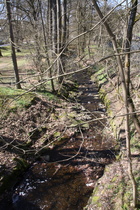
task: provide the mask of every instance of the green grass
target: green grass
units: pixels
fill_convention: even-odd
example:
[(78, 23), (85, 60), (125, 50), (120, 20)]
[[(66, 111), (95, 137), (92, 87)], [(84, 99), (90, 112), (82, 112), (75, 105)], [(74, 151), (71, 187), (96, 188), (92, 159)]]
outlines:
[(107, 80), (107, 73), (105, 71), (104, 67), (99, 69), (97, 68), (95, 75), (94, 73), (92, 77), (91, 75), (91, 79), (94, 80), (95, 80), (99, 83), (97, 84), (102, 84), (106, 82)]
[[(99, 47), (96, 45), (90, 45), (90, 55), (94, 55), (95, 54), (95, 50)], [(85, 51), (85, 53), (88, 54), (89, 52), (89, 50), (86, 46)]]
[(42, 95), (43, 96), (48, 100), (50, 100), (58, 102), (60, 101), (60, 99), (57, 95), (52, 93), (45, 90), (37, 90), (36, 93), (38, 95)]
[[(11, 57), (11, 46), (7, 46), (3, 48), (1, 48), (1, 50), (3, 57), (6, 56), (7, 57)], [(21, 52), (16, 52), (17, 57), (20, 56), (26, 56), (24, 55), (29, 54), (29, 50), (25, 48), (26, 49), (22, 48), (21, 47)]]
[(19, 67), (22, 66), (27, 63), (26, 59), (21, 59), (23, 60), (17, 60), (18, 65)]
[(19, 90), (11, 88), (0, 87), (0, 109), (1, 111), (6, 109), (7, 110), (16, 110), (17, 108), (21, 108), (30, 106), (32, 102), (36, 95), (36, 94), (31, 92), (27, 93), (26, 94), (24, 90)]
[(8, 57), (6, 56), (11, 57), (11, 48), (12, 47), (8, 46), (1, 49), (1, 50), (3, 57), (5, 56)]
[(21, 90), (17, 89), (4, 87), (0, 87), (0, 112), (2, 113), (4, 111), (11, 111), (15, 112), (16, 110), (20, 108), (20, 109), (27, 108), (32, 105), (33, 102), (36, 97), (37, 97), (41, 98), (42, 96), (48, 100), (49, 101), (55, 101), (60, 102), (60, 99), (56, 95), (49, 92), (44, 91), (40, 91), (32, 92), (25, 93), (25, 90), (19, 89)]
[[(2, 64), (2, 67), (0, 67), (4, 72), (5, 69), (5, 71), (9, 70), (13, 70), (13, 74), (14, 74), (13, 65), (11, 57), (5, 59), (3, 58), (1, 58), (0, 63), (1, 66)], [(18, 59), (17, 57), (17, 60), (18, 68), (20, 68), (24, 66), (24, 64), (25, 66), (27, 62), (26, 59), (22, 58), (20, 58)], [(5, 72), (6, 74), (8, 73), (6, 72)]]
[[(6, 47), (5, 47), (1, 49), (3, 57), (0, 57), (0, 64), (3, 66), (0, 68), (4, 70), (5, 68), (6, 70), (9, 69), (7, 70), (13, 69), (13, 65), (11, 55), (11, 48), (12, 47), (8, 46)], [(30, 53), (28, 49), (21, 49), (21, 52), (16, 52), (18, 67), (20, 67), (27, 63), (26, 57), (24, 57), (30, 54)]]

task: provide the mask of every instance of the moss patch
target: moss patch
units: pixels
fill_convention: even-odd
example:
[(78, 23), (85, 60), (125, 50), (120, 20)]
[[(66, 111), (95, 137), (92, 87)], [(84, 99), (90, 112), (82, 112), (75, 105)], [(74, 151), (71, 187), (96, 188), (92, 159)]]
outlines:
[[(116, 210), (121, 210), (125, 209), (128, 210), (132, 210), (136, 209), (132, 206), (132, 189), (131, 182), (127, 173), (127, 161), (121, 160), (117, 161), (113, 164), (106, 167), (105, 172), (103, 176), (98, 182), (92, 196), (89, 200), (89, 201), (88, 205), (86, 209), (91, 210), (91, 209), (104, 210), (108, 209), (107, 210), (111, 209)], [(140, 169), (139, 162), (136, 159), (132, 161), (139, 172)], [(139, 173), (135, 174), (137, 183), (139, 183), (140, 178), (138, 174)]]
[(30, 93), (23, 93), (26, 91), (22, 90), (13, 89), (11, 88), (7, 88), (1, 87), (0, 90), (0, 107), (1, 111), (14, 111), (18, 108), (22, 108), (29, 107), (32, 103), (33, 99), (37, 96), (36, 95), (35, 93), (28, 92)]

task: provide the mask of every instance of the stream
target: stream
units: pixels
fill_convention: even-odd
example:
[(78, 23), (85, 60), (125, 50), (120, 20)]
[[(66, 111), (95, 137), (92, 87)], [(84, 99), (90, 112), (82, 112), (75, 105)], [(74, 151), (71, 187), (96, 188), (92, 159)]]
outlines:
[[(24, 175), (22, 179), (13, 190), (12, 196), (9, 198), (5, 198), (2, 204), (0, 204), (0, 210), (6, 210), (14, 209), (21, 210), (82, 210), (87, 204), (88, 200), (92, 193), (98, 179), (103, 175), (105, 166), (113, 161), (115, 157), (113, 149), (114, 143), (110, 135), (105, 135), (105, 130), (109, 131), (105, 120), (97, 120), (90, 123), (89, 130), (72, 137), (67, 141), (57, 146), (46, 154), (46, 158), (36, 161)], [(98, 86), (90, 80), (90, 77), (85, 72), (77, 74), (76, 79), (79, 85), (80, 96), (76, 100), (81, 103), (94, 119), (104, 117), (106, 114), (106, 110), (98, 94)]]

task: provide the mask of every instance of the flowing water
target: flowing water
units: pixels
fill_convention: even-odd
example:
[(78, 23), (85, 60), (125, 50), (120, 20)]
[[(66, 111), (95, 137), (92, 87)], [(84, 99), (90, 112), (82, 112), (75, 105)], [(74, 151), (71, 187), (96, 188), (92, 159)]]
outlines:
[[(108, 130), (105, 120), (96, 120), (90, 123), (89, 131), (84, 132), (82, 135), (80, 133), (58, 146), (51, 150), (41, 159), (33, 164), (15, 188), (11, 197), (6, 201), (7, 197), (3, 202), (0, 209), (7, 210), (7, 209), (28, 210), (35, 209), (50, 210), (80, 210), (85, 207), (97, 181), (103, 174), (105, 166), (113, 161), (114, 157), (113, 149), (113, 142), (110, 136), (106, 136), (104, 130)], [(93, 119), (100, 118), (105, 116), (105, 108), (100, 99), (98, 93), (98, 86), (89, 80), (91, 79), (83, 73), (79, 73), (76, 78), (79, 85), (79, 90), (81, 94), (77, 100), (81, 103), (92, 116)]]

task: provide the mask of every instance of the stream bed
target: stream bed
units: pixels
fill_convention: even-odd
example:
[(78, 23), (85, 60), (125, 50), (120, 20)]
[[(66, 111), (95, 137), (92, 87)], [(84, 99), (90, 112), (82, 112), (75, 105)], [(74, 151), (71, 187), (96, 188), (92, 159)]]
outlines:
[[(108, 128), (105, 120), (95, 120), (89, 124), (89, 130), (84, 132), (79, 131), (79, 133), (51, 150), (39, 160), (34, 163), (24, 175), (20, 182), (15, 187), (10, 198), (5, 198), (1, 204), (1, 210), (15, 209), (20, 210), (57, 210), (82, 210), (87, 204), (88, 200), (92, 193), (98, 179), (103, 175), (104, 171), (105, 165), (110, 164), (115, 158), (114, 152), (113, 150), (114, 142), (110, 135), (106, 135)], [(85, 72), (77, 74), (76, 79), (79, 85), (78, 91), (82, 94), (77, 98), (78, 103), (81, 103), (94, 119), (103, 117), (107, 114), (104, 106), (98, 95), (98, 86), (92, 82)]]

